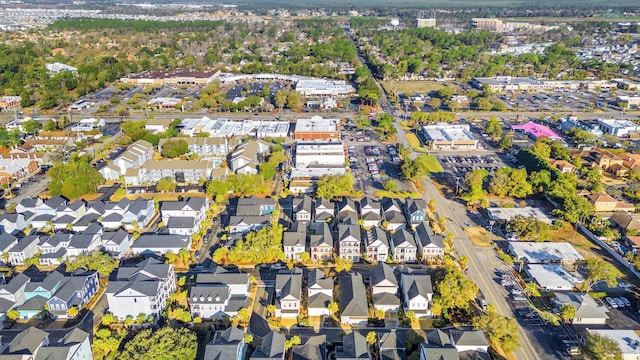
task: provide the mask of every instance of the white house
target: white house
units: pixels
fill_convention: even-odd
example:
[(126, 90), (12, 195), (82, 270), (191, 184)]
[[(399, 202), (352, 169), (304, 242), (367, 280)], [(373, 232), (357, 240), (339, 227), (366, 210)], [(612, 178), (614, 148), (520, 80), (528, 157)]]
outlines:
[(360, 227), (357, 225), (344, 225), (340, 224), (338, 227), (338, 232), (339, 236), (338, 238), (339, 256), (341, 259), (350, 260), (354, 262), (360, 262), (361, 246), (361, 236)]
[(369, 261), (384, 262), (388, 261), (389, 255), (389, 250), (390, 246), (387, 234), (384, 230), (379, 227), (373, 227), (371, 230), (367, 231), (367, 234), (365, 238), (366, 244), (366, 255)]
[(24, 215), (15, 213), (17, 214), (0, 214), (0, 233), (5, 233), (14, 235), (26, 229), (28, 225), (25, 219)]
[(419, 317), (426, 317), (431, 316), (430, 305), (433, 296), (433, 292), (431, 278), (429, 275), (422, 273), (415, 272), (413, 273), (402, 273), (400, 280), (402, 291), (404, 311), (412, 311)]
[(307, 226), (303, 223), (295, 222), (293, 231), (288, 231), (283, 233), (283, 247), (285, 255), (287, 259), (296, 260), (300, 261), (300, 254), (306, 251), (306, 232)]
[(102, 240), (104, 249), (111, 254), (116, 258), (120, 258), (124, 256), (129, 250), (132, 244), (133, 239), (131, 235), (127, 232), (121, 229), (117, 230), (118, 231), (105, 232), (102, 235)]
[(390, 266), (382, 262), (378, 262), (370, 271), (370, 283), (372, 298), (372, 302), (375, 310), (381, 310), (385, 312), (398, 312), (400, 309), (400, 301), (397, 295), (398, 291), (398, 283), (393, 270)]
[(168, 297), (176, 288), (176, 281), (173, 266), (168, 264), (162, 264), (157, 260), (150, 258), (132, 267), (119, 267), (115, 281), (110, 281), (107, 287), (106, 292), (110, 312), (118, 319), (123, 320), (128, 317), (136, 317), (140, 314), (159, 316), (165, 308)]
[(131, 246), (131, 250), (133, 254), (154, 254), (163, 255), (169, 253), (178, 254), (180, 250), (189, 249), (191, 245), (191, 236), (164, 234), (145, 234), (140, 236), (137, 240), (135, 240)]
[(333, 291), (334, 283), (332, 278), (327, 278), (321, 269), (316, 268), (310, 272), (309, 271), (307, 286), (307, 308), (309, 316), (328, 316), (330, 313), (327, 307), (329, 303), (333, 301)]
[(8, 257), (8, 262), (13, 265), (20, 265), (24, 264), (24, 261), (35, 256), (38, 252), (38, 245), (40, 242), (40, 237), (35, 235), (28, 235), (17, 242), (12, 248), (7, 251)]
[(364, 197), (359, 201), (360, 209), (360, 218), (362, 221), (362, 227), (369, 228), (380, 225), (382, 220), (381, 209), (381, 205), (379, 201), (372, 199), (368, 197)]
[(276, 317), (289, 318), (297, 318), (300, 313), (300, 305), (302, 298), (302, 272), (298, 269), (294, 268), (294, 270), (281, 270), (276, 276), (275, 288), (276, 306)]
[(363, 326), (367, 324), (369, 315), (368, 304), (365, 286), (361, 274), (357, 273), (354, 274), (339, 276), (339, 307), (340, 321), (344, 324), (359, 325)]
[(163, 222), (167, 223), (170, 217), (189, 217), (193, 218), (198, 222), (200, 222), (206, 218), (206, 213), (209, 208), (209, 199), (205, 197), (192, 197), (182, 201), (164, 201), (160, 206), (161, 217)]
[(417, 254), (417, 248), (414, 237), (410, 233), (403, 229), (401, 229), (391, 235), (391, 239), (390, 243), (391, 251), (393, 258), (395, 262), (410, 263), (416, 262)]

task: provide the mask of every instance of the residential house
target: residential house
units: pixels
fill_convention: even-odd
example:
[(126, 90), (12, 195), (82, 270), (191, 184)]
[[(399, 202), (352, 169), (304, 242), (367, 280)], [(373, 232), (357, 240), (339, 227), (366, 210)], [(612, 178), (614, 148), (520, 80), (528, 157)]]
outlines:
[(39, 260), (40, 264), (46, 266), (52, 266), (59, 265), (68, 258), (67, 251), (72, 235), (70, 234), (59, 232), (58, 232), (47, 238), (43, 238), (38, 246), (41, 253)]
[(18, 240), (18, 238), (10, 234), (4, 233), (0, 233), (0, 255), (3, 255), (7, 253), (11, 248), (17, 244)]
[(402, 273), (400, 279), (402, 291), (404, 311), (412, 311), (419, 317), (427, 317), (431, 316), (430, 306), (433, 296), (432, 284), (430, 275), (415, 271), (411, 273)]
[(251, 356), (249, 360), (284, 360), (286, 352), (285, 349), (285, 337), (278, 332), (272, 331), (263, 337), (261, 345), (254, 352)]
[(101, 228), (102, 226), (99, 221), (101, 217), (100, 215), (93, 213), (88, 213), (83, 216), (76, 221), (71, 225), (71, 230), (75, 232), (83, 232), (87, 230), (92, 224), (98, 224)]
[(333, 238), (328, 223), (324, 222), (319, 225), (316, 229), (315, 234), (310, 234), (310, 239), (309, 246), (311, 258), (314, 261), (329, 261), (332, 259), (334, 250), (333, 243)]
[(153, 159), (154, 150), (154, 146), (146, 140), (138, 140), (132, 144), (122, 153), (107, 166), (99, 170), (99, 171), (106, 180), (117, 180), (126, 173), (127, 169), (138, 169), (147, 161)]
[(310, 196), (305, 194), (300, 196), (293, 199), (293, 211), (294, 215), (293, 219), (298, 222), (308, 222), (312, 221), (312, 207), (313, 201)]
[(291, 348), (292, 355), (291, 360), (327, 360), (328, 357), (326, 345), (327, 344), (326, 335), (321, 335), (311, 336), (301, 335), (301, 344), (295, 345)]
[(357, 209), (353, 200), (347, 197), (343, 197), (337, 204), (337, 220), (338, 224), (349, 225), (358, 225)]
[(104, 250), (111, 254), (114, 258), (118, 259), (123, 257), (130, 249), (133, 241), (133, 237), (127, 232), (121, 229), (115, 231), (104, 232), (102, 235), (102, 242)]
[(577, 310), (571, 321), (574, 325), (586, 325), (605, 324), (609, 317), (607, 314), (608, 310), (605, 306), (599, 304), (587, 293), (559, 292), (554, 293), (556, 297), (555, 301), (558, 307), (558, 308), (565, 304), (571, 305)]
[(425, 199), (412, 199), (407, 199), (405, 208), (406, 214), (406, 218), (408, 219), (411, 226), (414, 229), (419, 225), (427, 221), (427, 205)]
[(399, 335), (395, 328), (385, 332), (378, 334), (378, 339), (377, 344), (379, 351), (381, 360), (407, 360), (405, 341), (399, 337)]
[(163, 255), (169, 253), (177, 254), (184, 249), (188, 250), (191, 246), (191, 237), (183, 235), (159, 234), (144, 234), (134, 241), (131, 247), (132, 254), (152, 254)]
[(365, 239), (366, 243), (366, 256), (369, 261), (382, 262), (386, 262), (389, 257), (389, 250), (390, 246), (387, 234), (382, 228), (376, 226), (367, 232)]
[(166, 226), (169, 231), (169, 234), (174, 235), (180, 235), (191, 236), (197, 233), (200, 229), (200, 222), (196, 219), (192, 217), (170, 217), (166, 223)]
[(207, 344), (205, 349), (204, 360), (245, 360), (247, 346), (244, 341), (244, 331), (236, 327), (233, 326), (223, 331), (216, 331), (211, 341)]
[(393, 270), (390, 265), (380, 262), (370, 269), (370, 283), (372, 298), (372, 302), (375, 310), (381, 310), (385, 312), (398, 312), (400, 308), (400, 302), (398, 296), (398, 283)]
[(267, 215), (260, 215), (256, 216), (248, 215), (238, 215), (234, 216), (229, 216), (229, 231), (231, 234), (236, 233), (244, 233), (257, 230), (270, 224), (272, 220), (272, 217)]
[(29, 276), (33, 276), (26, 285), (25, 290), (25, 295), (26, 301), (20, 305), (15, 307), (19, 314), (19, 318), (26, 320), (36, 317), (41, 317), (49, 299), (53, 296), (64, 283), (65, 279), (63, 274), (57, 271), (54, 271), (43, 277), (43, 273), (28, 274)]
[(164, 264), (157, 260), (150, 258), (132, 267), (119, 267), (115, 281), (110, 281), (106, 290), (106, 294), (110, 312), (118, 319), (123, 320), (128, 317), (136, 317), (140, 314), (152, 315), (158, 317), (165, 308), (169, 295), (176, 290), (176, 281), (173, 266), (168, 264)]
[(269, 215), (273, 213), (276, 209), (276, 200), (272, 198), (260, 198), (253, 196), (251, 197), (238, 199), (237, 208), (236, 214), (239, 215), (241, 213), (249, 215)]
[(222, 161), (204, 160), (174, 159), (170, 160), (164, 159), (162, 160), (148, 160), (139, 168), (130, 168), (126, 170), (124, 177), (124, 182), (129, 185), (154, 184), (163, 178), (170, 177), (180, 184), (190, 183), (195, 184), (205, 180), (211, 180), (211, 175), (215, 166)]
[(86, 212), (86, 203), (81, 200), (76, 200), (76, 201), (69, 203), (64, 204), (56, 209), (56, 213), (57, 217), (69, 216), (75, 220), (81, 218)]
[(323, 222), (332, 221), (335, 216), (335, 207), (333, 203), (328, 200), (323, 198), (315, 199), (314, 210), (315, 208), (315, 222)]
[[(168, 118), (151, 118), (146, 121), (144, 128), (149, 131), (153, 133), (163, 133), (170, 128), (170, 124), (175, 120)], [(160, 139), (165, 141), (169, 139), (167, 139)]]
[(383, 220), (386, 224), (385, 230), (391, 231), (395, 231), (406, 228), (406, 220), (402, 208), (401, 200), (388, 198), (383, 198), (381, 201), (383, 216)]
[(352, 331), (352, 332), (344, 336), (342, 340), (343, 344), (342, 346), (336, 346), (335, 353), (335, 360), (354, 360), (367, 359), (369, 360), (373, 359), (369, 345), (366, 341), (365, 337), (357, 331)]
[(39, 236), (35, 235), (29, 235), (19, 240), (13, 247), (7, 251), (8, 256), (7, 259), (10, 264), (14, 265), (23, 265), (24, 261), (35, 256), (38, 252), (38, 245), (41, 241)]
[(446, 330), (439, 329), (430, 331), (425, 342), (421, 344), (420, 355), (420, 360), (461, 360), (465, 359), (470, 360), (490, 360), (491, 358), (488, 353), (488, 343), (482, 331), (476, 330), (464, 330), (450, 329)]
[(30, 327), (25, 330), (21, 331), (4, 349), (0, 355), (0, 358), (28, 360), (35, 359), (41, 349), (49, 345), (49, 335), (48, 333), (34, 327)]
[[(16, 205), (15, 209), (16, 213), (23, 214), (29, 213), (31, 214), (35, 214), (37, 208), (43, 203), (43, 199), (39, 198), (26, 197), (22, 199)], [(29, 216), (25, 215), (25, 219)]]
[(369, 197), (364, 197), (359, 201), (360, 209), (360, 218), (362, 222), (362, 227), (369, 228), (374, 227), (380, 225), (382, 221), (381, 206), (380, 202)]
[(296, 319), (300, 313), (300, 305), (302, 298), (302, 273), (300, 269), (295, 268), (292, 270), (281, 270), (276, 276), (275, 288), (276, 308), (276, 317)]
[(194, 218), (199, 223), (206, 218), (206, 213), (209, 208), (209, 199), (205, 197), (192, 197), (182, 201), (165, 201), (161, 203), (160, 208), (162, 222), (167, 223), (171, 217), (187, 217)]
[(31, 219), (30, 223), (33, 229), (41, 229), (52, 226), (52, 221), (55, 217), (55, 215), (47, 214), (43, 214), (41, 215), (36, 215)]
[(25, 292), (27, 283), (31, 280), (25, 275), (21, 273), (11, 278), (8, 283), (0, 285), (0, 320), (4, 321), (6, 312), (17, 306), (21, 305), (27, 300)]
[(636, 331), (629, 329), (587, 329), (587, 332), (591, 334), (596, 334), (609, 339), (616, 343), (622, 354), (621, 360), (637, 360), (640, 356), (640, 338), (636, 332)]
[[(227, 316), (232, 317), (237, 315), (238, 311), (243, 308), (248, 308), (248, 299), (250, 291), (250, 283), (249, 274), (225, 269), (217, 265), (212, 273), (201, 273), (196, 276), (195, 284), (190, 291), (195, 292), (194, 288), (229, 288), (229, 296), (225, 301), (223, 310), (220, 310), (221, 305), (212, 295), (212, 301), (206, 300), (189, 303), (191, 312), (194, 317), (199, 316), (205, 318), (210, 315), (212, 319)], [(208, 291), (223, 291), (214, 289), (211, 290), (203, 289), (202, 294), (208, 294)], [(224, 300), (224, 295), (219, 297)]]
[(130, 205), (122, 215), (125, 229), (131, 231), (145, 228), (149, 225), (155, 214), (155, 207), (153, 199), (138, 199), (131, 201)]
[(610, 220), (612, 223), (614, 225), (625, 232), (630, 231), (636, 231), (640, 230), (640, 214), (632, 213), (620, 212), (616, 212), (611, 215)]
[(234, 173), (251, 174), (257, 174), (260, 161), (263, 155), (267, 153), (269, 149), (269, 144), (261, 140), (255, 141), (251, 140), (238, 146), (235, 151), (231, 154), (229, 163), (231, 169)]
[(221, 284), (216, 286), (192, 286), (189, 291), (188, 300), (189, 305), (193, 317), (199, 317), (205, 319), (219, 319), (228, 316), (226, 312), (231, 296), (230, 288), (225, 285)]
[(361, 274), (356, 273), (354, 274), (344, 275), (339, 277), (339, 309), (341, 323), (355, 325), (367, 325), (369, 314), (366, 291)]
[(562, 173), (576, 173), (578, 169), (577, 168), (576, 166), (569, 162), (565, 160), (550, 160), (550, 165), (555, 168), (559, 170)]
[(412, 234), (402, 228), (391, 235), (390, 248), (393, 258), (394, 262), (411, 263), (416, 262), (417, 256), (417, 248), (415, 240)]
[(360, 228), (357, 224), (349, 225), (340, 224), (338, 227), (338, 241), (337, 241), (339, 252), (339, 258), (346, 260), (350, 260), (354, 262), (360, 262), (361, 246), (361, 233)]
[(332, 278), (328, 278), (321, 269), (317, 268), (309, 272), (307, 286), (307, 308), (309, 316), (328, 316), (330, 313), (327, 307), (329, 303), (333, 301), (333, 291), (334, 283)]
[(25, 219), (24, 215), (16, 213), (12, 214), (0, 214), (0, 233), (5, 233), (15, 235), (21, 232), (26, 229), (28, 225)]
[(635, 206), (631, 204), (621, 201), (619, 201), (607, 194), (592, 194), (586, 196), (587, 200), (591, 203), (593, 207), (595, 212), (622, 212), (635, 212)]
[(95, 270), (84, 273), (80, 272), (75, 273), (71, 276), (64, 277), (64, 281), (60, 288), (47, 301), (49, 312), (54, 318), (68, 318), (69, 308), (74, 307), (80, 309), (86, 305), (94, 296), (97, 292), (99, 287), (98, 280), (98, 274)]
[(287, 259), (295, 260), (300, 261), (300, 254), (306, 252), (307, 235), (306, 231), (307, 227), (305, 223), (295, 222), (292, 231), (287, 231), (283, 233), (283, 245), (284, 253)]
[(419, 255), (419, 261), (426, 263), (442, 260), (444, 257), (444, 252), (445, 248), (443, 235), (434, 233), (431, 227), (425, 223), (421, 223), (416, 227), (414, 235), (417, 244)]
[[(224, 156), (241, 143), (241, 139), (235, 137), (231, 138), (223, 137), (218, 138), (212, 137), (182, 137), (181, 140), (184, 140), (187, 144), (189, 149), (189, 153), (195, 154), (201, 157), (206, 158)], [(162, 153), (162, 148), (166, 142), (171, 139), (160, 139), (158, 146), (158, 151)]]
[(71, 238), (69, 242), (69, 246), (67, 248), (67, 256), (71, 259), (75, 259), (75, 257), (88, 254), (95, 250), (97, 250), (103, 245), (102, 241), (101, 234), (74, 234)]
[[(0, 183), (4, 186), (8, 186), (12, 183), (19, 181), (23, 178), (35, 172), (38, 168), (38, 160), (36, 160), (36, 154), (30, 153), (26, 154), (26, 158), (18, 156), (19, 157), (13, 157), (9, 159), (0, 157)], [(19, 151), (24, 147), (28, 147), (23, 145), (24, 146), (18, 146), (15, 151)]]

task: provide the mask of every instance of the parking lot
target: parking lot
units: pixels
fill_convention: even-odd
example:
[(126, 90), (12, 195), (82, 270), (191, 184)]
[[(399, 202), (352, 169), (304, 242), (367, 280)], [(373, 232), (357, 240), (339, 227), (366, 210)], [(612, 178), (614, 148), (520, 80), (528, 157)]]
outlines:
[[(269, 84), (260, 82), (252, 82), (245, 84), (238, 84), (231, 87), (227, 92), (226, 96), (226, 100), (233, 100), (234, 98), (252, 95), (258, 95), (264, 88), (264, 87), (269, 85)], [(273, 95), (282, 90), (286, 90), (289, 86), (286, 84), (275, 81), (270, 83), (269, 93), (273, 96)]]
[(550, 111), (558, 109), (580, 112), (581, 111), (587, 111), (594, 108), (605, 108), (611, 106), (616, 107), (616, 97), (608, 92), (600, 92), (579, 90), (581, 91), (566, 91), (548, 92), (526, 93), (508, 93), (497, 96), (507, 105), (507, 109), (513, 110), (534, 111)]
[(492, 173), (498, 168), (502, 168), (506, 166), (505, 162), (495, 154), (488, 153), (481, 155), (466, 155), (462, 154), (458, 155), (454, 154), (436, 154), (435, 156), (443, 167), (445, 171), (453, 175), (462, 177), (473, 170), (481, 169), (485, 169)]

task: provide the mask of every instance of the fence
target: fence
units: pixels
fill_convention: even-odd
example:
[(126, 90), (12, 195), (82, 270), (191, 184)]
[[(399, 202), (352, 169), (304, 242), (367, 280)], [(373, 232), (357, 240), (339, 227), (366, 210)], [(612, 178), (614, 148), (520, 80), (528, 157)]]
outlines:
[(640, 272), (636, 271), (635, 266), (627, 261), (623, 256), (618, 253), (601, 240), (586, 228), (582, 225), (578, 225), (578, 228), (581, 233), (585, 235), (588, 239), (602, 247), (606, 251), (637, 277), (640, 279)]

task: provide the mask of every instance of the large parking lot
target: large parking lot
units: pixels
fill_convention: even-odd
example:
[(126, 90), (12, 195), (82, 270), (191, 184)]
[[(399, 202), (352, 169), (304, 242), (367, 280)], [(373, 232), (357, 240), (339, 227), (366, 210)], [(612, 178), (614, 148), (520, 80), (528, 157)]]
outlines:
[[(226, 96), (226, 100), (232, 100), (238, 97), (242, 97), (252, 95), (257, 95), (263, 90), (265, 86), (269, 86), (269, 84), (260, 82), (253, 82), (245, 84), (238, 84), (231, 87), (227, 92)], [(283, 83), (277, 82), (270, 82), (269, 93), (273, 95), (282, 90), (288, 89), (288, 85)]]
[(454, 154), (442, 155), (435, 155), (443, 167), (445, 171), (455, 176), (463, 176), (473, 170), (481, 169), (485, 169), (492, 173), (497, 169), (505, 167), (506, 165), (496, 154), (486, 153), (488, 154), (474, 155), (463, 155), (465, 154), (458, 155)]
[(515, 110), (534, 111), (551, 111), (557, 109), (576, 111), (587, 111), (596, 108), (616, 107), (616, 96), (608, 92), (586, 91), (583, 90), (579, 91), (565, 91), (549, 92), (527, 93), (508, 93), (497, 96), (507, 105), (507, 109)]

